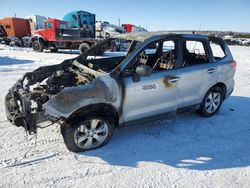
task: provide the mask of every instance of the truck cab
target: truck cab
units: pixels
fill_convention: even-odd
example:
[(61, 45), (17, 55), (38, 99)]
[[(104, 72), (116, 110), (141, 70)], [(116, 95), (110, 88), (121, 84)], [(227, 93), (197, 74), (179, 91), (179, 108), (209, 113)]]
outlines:
[(50, 18), (46, 20), (45, 19), (44, 25), (45, 23), (45, 29), (38, 30), (35, 34), (37, 34), (43, 36), (43, 38), (47, 41), (57, 41), (57, 29), (68, 29), (68, 23), (65, 21), (60, 20), (51, 18)]
[(93, 28), (89, 27), (77, 28), (69, 28), (68, 26), (68, 22), (66, 21), (50, 18), (46, 20), (45, 21), (45, 29), (41, 29), (35, 32), (35, 33), (30, 40), (30, 44), (35, 52), (43, 52), (44, 49), (48, 49), (52, 52), (56, 52), (59, 49), (75, 49), (79, 48), (81, 54), (82, 53), (83, 53), (93, 45), (96, 44), (97, 40), (95, 40), (95, 32), (93, 32)]

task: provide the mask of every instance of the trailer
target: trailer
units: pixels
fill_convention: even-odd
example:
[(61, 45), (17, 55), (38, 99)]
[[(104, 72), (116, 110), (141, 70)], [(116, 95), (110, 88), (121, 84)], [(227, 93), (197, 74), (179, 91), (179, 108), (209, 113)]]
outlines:
[(95, 38), (95, 32), (91, 29), (85, 28), (87, 27), (82, 28), (78, 28), (72, 29), (68, 28), (68, 22), (61, 20), (50, 18), (44, 22), (45, 24), (45, 28), (37, 31), (35, 33), (30, 39), (30, 43), (34, 51), (38, 52), (42, 52), (44, 49), (48, 49), (52, 51), (50, 52), (55, 52), (59, 49), (75, 49), (79, 48), (81, 54), (82, 53), (83, 53), (93, 45), (97, 43), (98, 42)]
[(15, 37), (20, 38), (28, 36), (31, 36), (30, 27), (29, 21), (26, 19), (14, 17), (6, 17), (2, 19), (1, 18), (0, 23), (4, 28), (6, 32), (8, 37)]

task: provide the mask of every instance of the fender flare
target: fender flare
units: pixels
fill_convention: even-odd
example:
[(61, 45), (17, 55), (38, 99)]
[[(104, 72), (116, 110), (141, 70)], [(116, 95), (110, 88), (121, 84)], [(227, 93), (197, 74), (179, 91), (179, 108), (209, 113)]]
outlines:
[(81, 107), (75, 111), (68, 117), (66, 121), (69, 122), (77, 120), (82, 116), (93, 113), (95, 114), (104, 115), (110, 120), (114, 122), (115, 126), (119, 126), (118, 125), (119, 118), (118, 113), (114, 106), (110, 104), (102, 103), (95, 103), (97, 104), (92, 104), (85, 106)]
[(29, 40), (29, 46), (32, 47), (32, 43), (37, 40), (42, 42), (45, 43), (45, 38), (43, 36), (39, 35), (35, 34), (37, 35), (33, 35)]

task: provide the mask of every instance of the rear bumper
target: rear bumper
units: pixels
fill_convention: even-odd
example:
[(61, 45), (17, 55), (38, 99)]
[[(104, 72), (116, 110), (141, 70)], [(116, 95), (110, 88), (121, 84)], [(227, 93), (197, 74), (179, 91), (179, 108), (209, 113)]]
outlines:
[(44, 111), (34, 113), (30, 112), (31, 106), (31, 102), (30, 102), (28, 97), (20, 95), (17, 90), (17, 86), (13, 86), (9, 91), (5, 98), (5, 107), (7, 118), (12, 124), (18, 127), (22, 126), (25, 130), (29, 132), (29, 134), (33, 134), (37, 132), (37, 124), (45, 121), (49, 119), (45, 116), (45, 115)]
[(233, 78), (230, 82), (228, 82), (227, 86), (227, 90), (225, 95), (225, 99), (229, 97), (229, 95), (230, 97), (234, 90), (235, 82)]

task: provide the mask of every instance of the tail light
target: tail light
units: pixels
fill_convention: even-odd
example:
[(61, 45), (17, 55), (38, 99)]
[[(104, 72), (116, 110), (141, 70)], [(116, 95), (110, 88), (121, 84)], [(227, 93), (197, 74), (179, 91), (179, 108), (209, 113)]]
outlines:
[(233, 70), (236, 70), (237, 66), (237, 62), (233, 60), (230, 64)]

